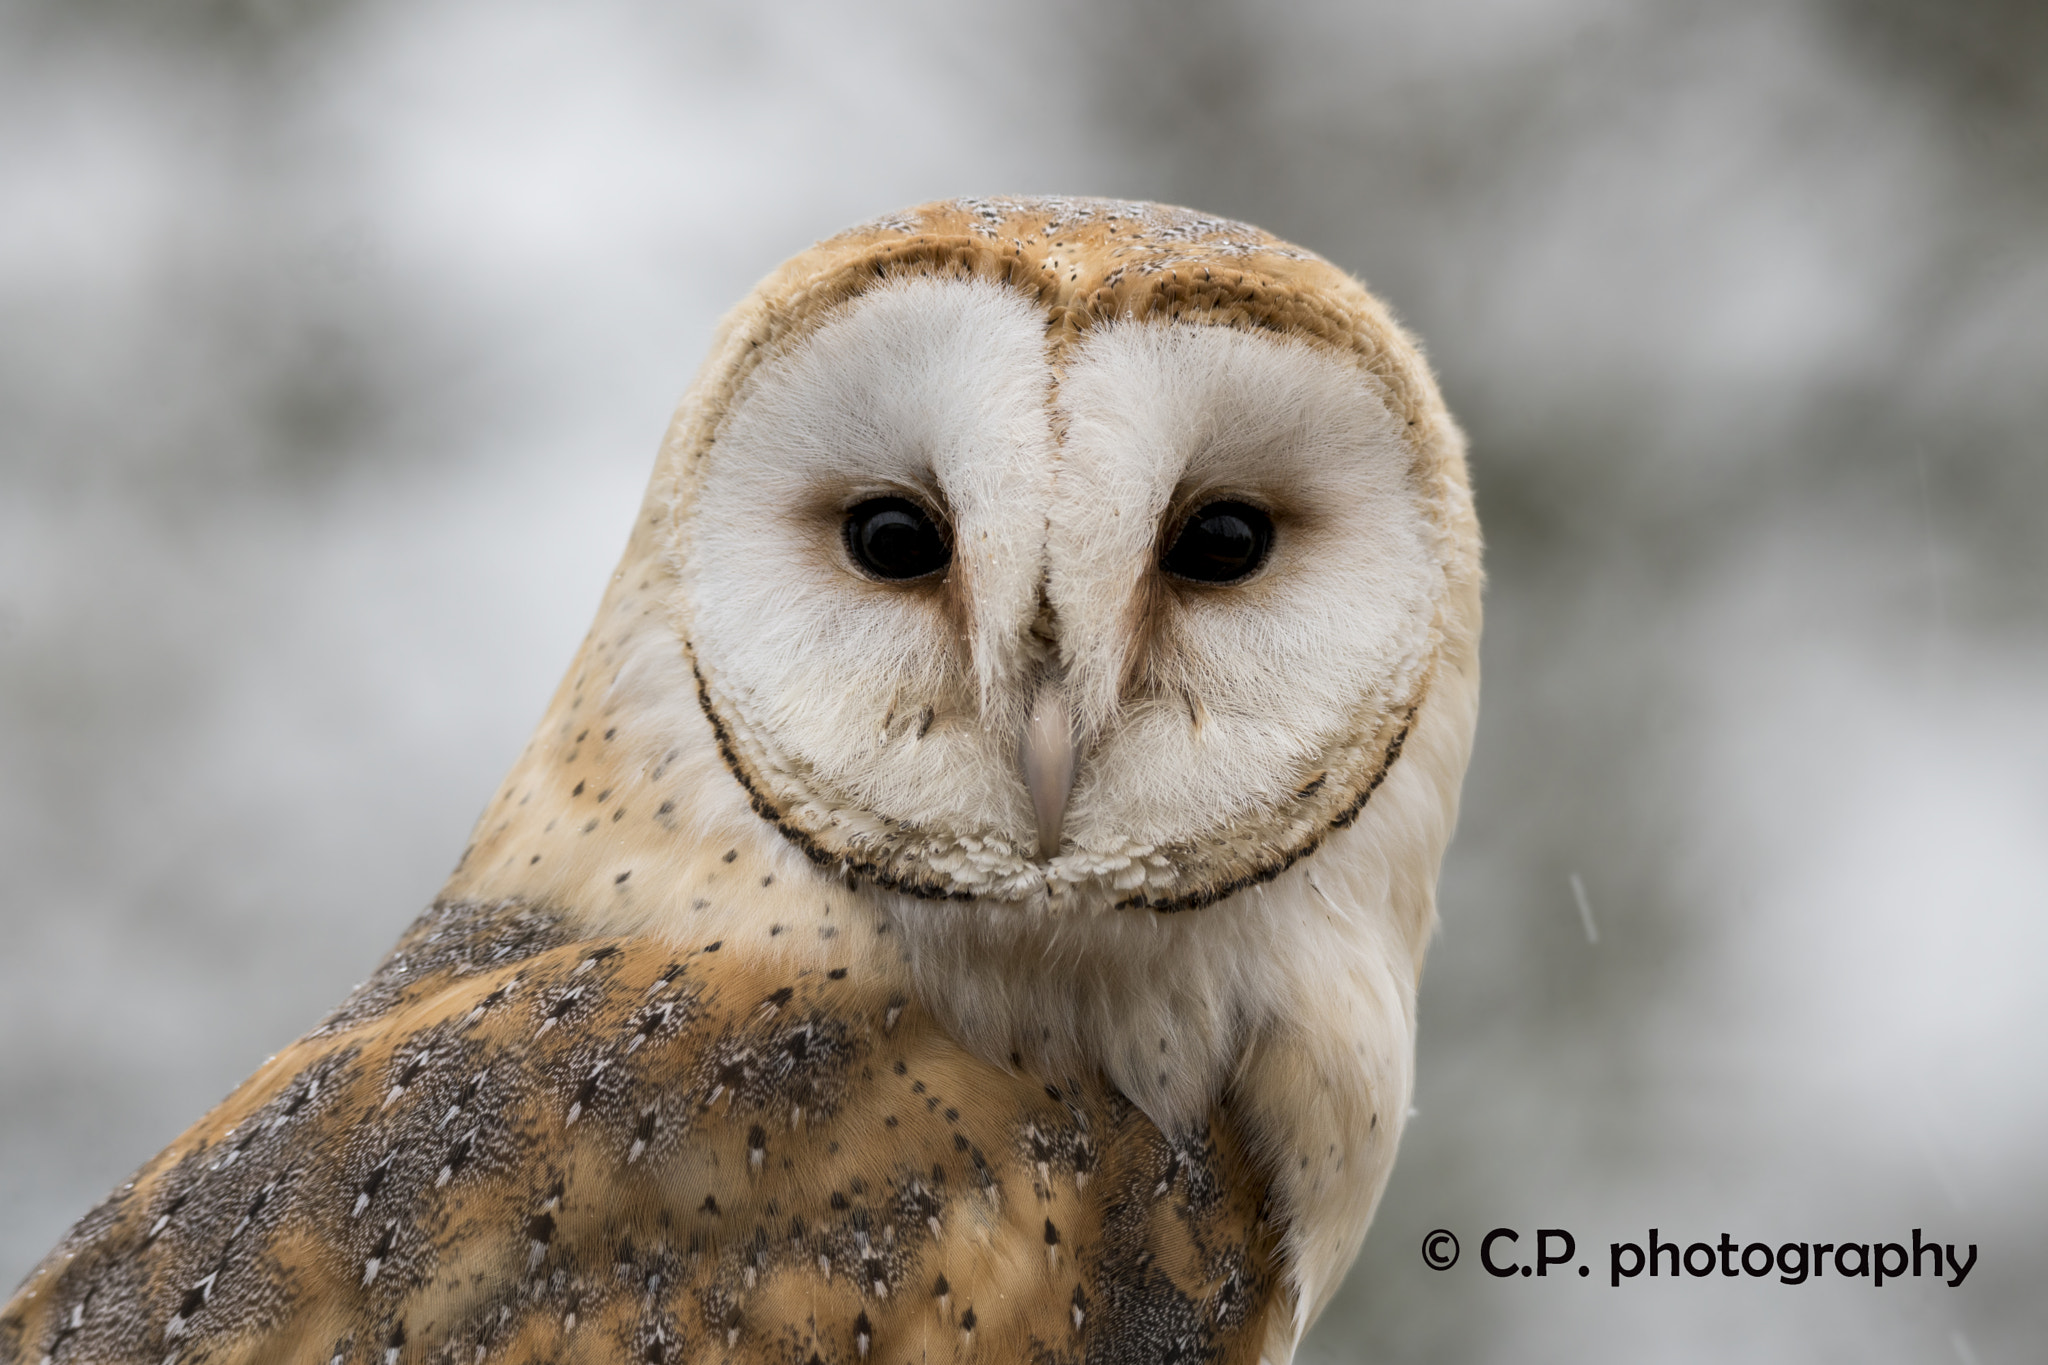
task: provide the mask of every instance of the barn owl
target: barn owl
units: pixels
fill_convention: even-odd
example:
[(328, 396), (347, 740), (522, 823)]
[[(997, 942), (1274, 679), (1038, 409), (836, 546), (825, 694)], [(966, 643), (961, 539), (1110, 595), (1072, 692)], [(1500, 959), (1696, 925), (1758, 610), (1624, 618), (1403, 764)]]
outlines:
[(726, 318), (662, 445), (647, 496), (592, 630), (441, 894), (365, 984), (82, 1220), (0, 1314), (0, 1357), (20, 1362), (527, 1362), (1287, 1361), (1355, 1255), (1391, 1167), (1409, 1102), (1417, 985), (1477, 707), (1478, 541), (1459, 435), (1416, 348), (1358, 283), (1315, 256), (1246, 225), (1146, 203), (968, 198), (860, 225), (793, 258)]

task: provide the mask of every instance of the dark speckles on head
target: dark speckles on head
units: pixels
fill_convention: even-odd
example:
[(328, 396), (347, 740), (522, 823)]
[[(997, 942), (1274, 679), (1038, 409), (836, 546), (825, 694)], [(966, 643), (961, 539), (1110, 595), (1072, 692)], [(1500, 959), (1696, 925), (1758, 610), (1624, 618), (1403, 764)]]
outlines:
[(631, 869), (621, 872), (614, 877), (614, 885), (622, 885), (631, 877)]
[(829, 980), (842, 980), (846, 978), (848, 974), (848, 969), (843, 967), (830, 969), (827, 974)]
[(773, 875), (763, 876), (761, 884), (764, 888), (773, 884)]
[(735, 861), (738, 855), (737, 849), (733, 848), (728, 850), (722, 857), (722, 861), (729, 864)]
[(596, 829), (599, 824), (599, 818), (593, 817), (583, 826), (581, 832), (586, 835)]
[(580, 797), (585, 789), (585, 781), (579, 781), (572, 790), (571, 797)]

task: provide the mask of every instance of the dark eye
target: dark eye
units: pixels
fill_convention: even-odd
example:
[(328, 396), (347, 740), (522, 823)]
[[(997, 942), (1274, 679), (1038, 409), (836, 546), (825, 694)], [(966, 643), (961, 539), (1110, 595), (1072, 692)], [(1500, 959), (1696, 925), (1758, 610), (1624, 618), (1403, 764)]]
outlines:
[(1184, 524), (1162, 561), (1163, 569), (1176, 576), (1197, 582), (1219, 584), (1234, 582), (1247, 577), (1262, 564), (1270, 548), (1273, 529), (1271, 518), (1258, 508), (1240, 502), (1224, 501), (1201, 506)]
[(860, 566), (877, 578), (893, 581), (915, 580), (943, 570), (951, 560), (950, 547), (944, 534), (925, 509), (905, 498), (887, 497), (865, 501), (849, 510), (843, 533), (849, 552)]

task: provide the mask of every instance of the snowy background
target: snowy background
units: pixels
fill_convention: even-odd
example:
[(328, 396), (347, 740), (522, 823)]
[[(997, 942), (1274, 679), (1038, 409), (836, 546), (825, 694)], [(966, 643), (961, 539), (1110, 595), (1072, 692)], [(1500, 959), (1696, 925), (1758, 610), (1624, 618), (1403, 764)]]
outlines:
[[(1364, 1258), (1304, 1354), (1332, 1361), (2030, 1361), (2048, 1331), (2048, 329), (2048, 11), (2035, 0), (1235, 2), (840, 5), (398, 0), (0, 0), (0, 1280), (11, 1285), (73, 1219), (359, 980), (432, 894), (566, 664), (625, 535), (659, 436), (719, 314), (783, 256), (889, 207), (967, 191), (1071, 192), (1162, 199), (1256, 221), (1362, 274), (1423, 337), (1470, 434), (1490, 562), (1485, 710), (1423, 998), (1418, 1112)], [(1498, 1225), (1570, 1227), (1603, 1270), (1610, 1239), (1904, 1241), (1913, 1227), (1981, 1249), (1968, 1282), (1492, 1280), (1476, 1267), (1478, 1237)], [(1462, 1236), (1466, 1259), (1439, 1275), (1417, 1251), (1433, 1227)]]

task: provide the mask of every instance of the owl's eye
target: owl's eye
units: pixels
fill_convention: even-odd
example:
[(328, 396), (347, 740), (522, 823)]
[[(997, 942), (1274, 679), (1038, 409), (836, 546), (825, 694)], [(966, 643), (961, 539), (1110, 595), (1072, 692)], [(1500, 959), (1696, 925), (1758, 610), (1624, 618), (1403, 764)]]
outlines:
[(1202, 506), (1186, 521), (1162, 561), (1162, 567), (1173, 575), (1200, 583), (1225, 584), (1245, 579), (1262, 564), (1270, 548), (1273, 529), (1271, 518), (1263, 511), (1246, 503), (1222, 501)]
[(923, 507), (905, 498), (885, 497), (862, 502), (849, 510), (843, 531), (847, 547), (857, 564), (877, 578), (890, 581), (906, 581), (925, 577), (945, 569), (952, 555), (945, 534)]

